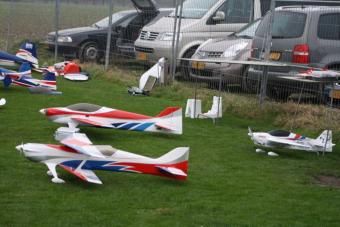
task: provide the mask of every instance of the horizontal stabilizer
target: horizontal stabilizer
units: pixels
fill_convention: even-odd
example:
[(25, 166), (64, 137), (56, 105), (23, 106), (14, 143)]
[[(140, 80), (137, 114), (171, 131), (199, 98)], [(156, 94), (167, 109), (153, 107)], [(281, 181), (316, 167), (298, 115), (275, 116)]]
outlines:
[(90, 170), (78, 169), (74, 169), (65, 165), (59, 164), (59, 166), (67, 171), (72, 174), (76, 176), (85, 181), (90, 182), (88, 183), (102, 184), (101, 180), (98, 178), (94, 172)]
[(168, 167), (156, 166), (156, 168), (157, 168), (162, 172), (164, 172), (172, 175), (179, 176), (185, 176), (186, 178), (187, 174), (180, 169), (172, 167)]

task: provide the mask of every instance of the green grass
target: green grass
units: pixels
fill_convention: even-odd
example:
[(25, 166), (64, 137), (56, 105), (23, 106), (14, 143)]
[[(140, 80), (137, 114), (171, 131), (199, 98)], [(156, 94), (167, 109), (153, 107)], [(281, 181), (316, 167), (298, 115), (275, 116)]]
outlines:
[[(43, 3), (35, 2), (37, 3), (14, 2), (12, 8), (9, 2), (0, 1), (0, 50), (5, 47), (8, 30), (8, 25), (10, 25), (9, 49), (17, 42), (26, 39), (37, 41), (43, 41), (48, 33), (55, 30), (55, 24), (54, 20), (55, 14), (55, 7), (54, 3)], [(60, 29), (70, 28), (75, 27), (88, 26), (107, 16), (108, 14), (108, 9), (107, 5), (68, 4), (61, 4), (59, 25)], [(122, 8), (114, 8), (113, 11), (118, 11), (123, 10)]]
[[(67, 184), (57, 185), (52, 183), (46, 173), (47, 169), (44, 165), (30, 162), (15, 150), (15, 146), (23, 142), (54, 143), (53, 134), (58, 126), (48, 121), (37, 111), (42, 108), (67, 105), (80, 102), (88, 102), (151, 115), (155, 115), (166, 107), (176, 105), (185, 106), (185, 97), (177, 87), (176, 93), (167, 88), (163, 95), (158, 91), (152, 97), (134, 97), (127, 94), (124, 82), (104, 77), (98, 72), (94, 79), (84, 83), (74, 83), (58, 78), (59, 89), (63, 92), (63, 96), (30, 95), (26, 89), (15, 87), (8, 89), (0, 88), (0, 97), (5, 97), (9, 103), (0, 110), (0, 169), (0, 226), (72, 226), (76, 225), (89, 226), (205, 226), (243, 225), (272, 226), (284, 225), (315, 226), (338, 226), (340, 221), (339, 211), (340, 203), (340, 189), (319, 186), (314, 183), (314, 176), (321, 174), (336, 176), (340, 176), (340, 150), (338, 145), (333, 153), (323, 156), (302, 152), (284, 151), (276, 158), (255, 154), (253, 146), (247, 135), (247, 127), (251, 126), (259, 130), (268, 130), (273, 128), (270, 118), (243, 118), (233, 112), (227, 110), (216, 126), (209, 120), (200, 120), (184, 119), (184, 136), (152, 134), (92, 128), (81, 128), (95, 144), (110, 144), (117, 148), (152, 157), (158, 157), (176, 147), (183, 146), (190, 146), (189, 177), (186, 182), (179, 182), (152, 176), (122, 173), (96, 172), (105, 184), (100, 186), (86, 183), (58, 168), (61, 178), (65, 179)], [(308, 135), (313, 137), (318, 135), (319, 131), (308, 131)], [(335, 142), (340, 143), (338, 136)]]

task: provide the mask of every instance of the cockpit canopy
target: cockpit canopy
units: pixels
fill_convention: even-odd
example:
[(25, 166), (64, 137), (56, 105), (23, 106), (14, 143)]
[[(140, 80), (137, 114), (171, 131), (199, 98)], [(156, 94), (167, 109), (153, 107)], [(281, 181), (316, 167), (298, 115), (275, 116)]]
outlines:
[(288, 137), (291, 133), (289, 131), (281, 130), (271, 130), (273, 131), (269, 131), (268, 134), (272, 135), (270, 136), (281, 137)]
[(77, 103), (79, 104), (75, 104), (65, 107), (67, 108), (74, 111), (89, 112), (93, 112), (97, 111), (102, 108), (101, 106), (93, 104), (85, 103)]

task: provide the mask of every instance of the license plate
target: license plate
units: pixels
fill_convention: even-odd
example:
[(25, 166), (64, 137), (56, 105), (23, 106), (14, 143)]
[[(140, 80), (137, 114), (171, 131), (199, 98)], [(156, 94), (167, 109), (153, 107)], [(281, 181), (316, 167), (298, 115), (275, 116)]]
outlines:
[(270, 55), (270, 60), (276, 61), (280, 60), (281, 56), (281, 53), (279, 52), (271, 52)]
[(330, 94), (330, 97), (336, 99), (340, 99), (340, 90), (332, 90)]
[(192, 67), (193, 69), (202, 70), (205, 68), (205, 63), (201, 62), (193, 61), (192, 63)]
[(137, 54), (137, 59), (139, 60), (146, 61), (148, 56), (147, 55), (146, 53), (140, 52)]

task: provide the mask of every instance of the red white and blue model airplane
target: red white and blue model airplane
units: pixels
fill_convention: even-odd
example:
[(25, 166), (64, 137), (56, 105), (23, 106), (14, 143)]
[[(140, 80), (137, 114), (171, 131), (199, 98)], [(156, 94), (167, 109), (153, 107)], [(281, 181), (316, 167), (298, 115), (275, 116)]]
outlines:
[(90, 126), (104, 128), (138, 131), (149, 132), (159, 132), (175, 134), (182, 134), (182, 109), (179, 107), (171, 107), (167, 108), (158, 115), (154, 117), (144, 115), (95, 105), (84, 103), (76, 104), (65, 107), (41, 109), (40, 112), (53, 122), (69, 126), (69, 128), (74, 129), (78, 126)]
[(36, 79), (31, 76), (31, 66), (26, 62), (21, 65), (19, 72), (18, 72), (2, 68), (0, 68), (0, 81), (3, 81), (5, 88), (9, 87), (12, 83), (18, 86), (24, 87), (28, 88), (31, 93), (57, 94), (60, 94), (60, 92), (56, 92), (57, 86), (56, 77), (54, 73), (46, 71), (43, 76), (43, 80)]
[(301, 135), (286, 131), (282, 130), (275, 130), (268, 132), (254, 132), (249, 128), (248, 134), (256, 146), (263, 148), (282, 148), (296, 150), (300, 150), (319, 153), (320, 152), (332, 152), (332, 148), (336, 145), (332, 143), (332, 131), (326, 130), (316, 139), (312, 139)]
[(45, 164), (49, 170), (47, 174), (53, 177), (52, 180), (53, 183), (64, 183), (64, 181), (57, 176), (56, 167), (58, 166), (71, 173), (83, 180), (91, 183), (102, 184), (102, 182), (95, 174), (92, 170), (100, 170), (135, 173), (148, 174), (182, 180), (187, 179), (189, 148), (185, 147), (177, 148), (162, 156), (155, 159), (127, 152), (116, 149), (110, 146), (97, 146), (92, 144), (85, 134), (71, 132), (68, 134), (56, 134), (56, 139), (60, 141), (61, 145), (42, 144), (30, 143), (17, 146), (16, 149), (23, 153), (25, 157), (32, 161)]
[(10, 54), (6, 52), (0, 51), (0, 65), (7, 66), (14, 66), (17, 64), (21, 65), (21, 64), (25, 63), (29, 63), (33, 68), (38, 69), (39, 65), (37, 55), (36, 46), (34, 43), (28, 42), (24, 42), (20, 47), (19, 51), (14, 55)]

